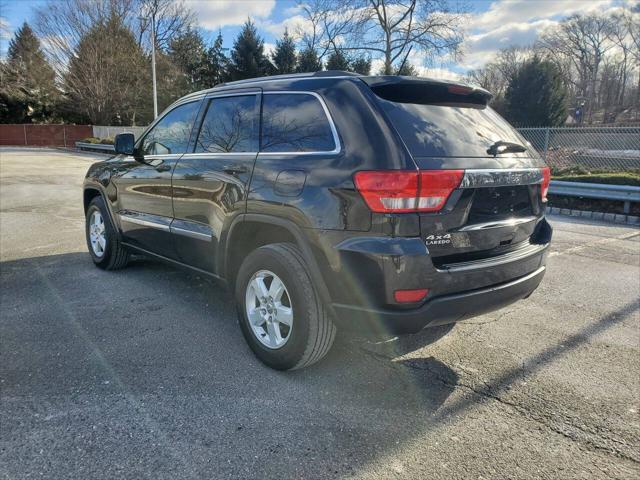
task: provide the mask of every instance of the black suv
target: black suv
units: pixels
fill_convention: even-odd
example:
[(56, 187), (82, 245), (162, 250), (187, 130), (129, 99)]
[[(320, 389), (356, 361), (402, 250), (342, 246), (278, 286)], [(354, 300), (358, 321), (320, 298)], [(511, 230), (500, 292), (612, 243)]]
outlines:
[(102, 269), (117, 269), (126, 265), (130, 252), (142, 253), (179, 264), (220, 280), (235, 292), (241, 329), (252, 350), (265, 364), (278, 369), (302, 368), (320, 360), (331, 347), (337, 329), (363, 329), (384, 333), (413, 333), (430, 326), (457, 321), (500, 308), (532, 294), (543, 277), (551, 229), (544, 216), (549, 170), (528, 143), (487, 105), (489, 92), (457, 83), (399, 76), (359, 76), (338, 71), (244, 80), (186, 96), (167, 108), (135, 143), (131, 133), (116, 136), (116, 157), (90, 166), (84, 185), (87, 242), (92, 259)]

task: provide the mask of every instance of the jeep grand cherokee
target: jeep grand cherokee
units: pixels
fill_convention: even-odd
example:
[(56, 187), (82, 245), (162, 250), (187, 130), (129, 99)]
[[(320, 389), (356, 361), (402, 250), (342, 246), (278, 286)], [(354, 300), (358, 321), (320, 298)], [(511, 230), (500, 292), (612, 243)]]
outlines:
[(150, 255), (218, 279), (235, 293), (241, 329), (252, 350), (266, 365), (283, 370), (305, 367), (321, 359), (331, 347), (337, 328), (408, 333), (492, 311), (532, 294), (543, 277), (551, 229), (544, 216), (550, 171), (529, 144), (487, 104), (491, 95), (484, 90), (457, 83), (398, 76), (362, 76), (340, 72), (322, 72), (232, 82), (186, 96), (167, 108), (135, 143), (132, 133), (117, 135), (114, 158), (91, 166), (84, 185), (87, 241), (91, 257), (98, 267), (110, 270), (125, 267), (131, 252)]

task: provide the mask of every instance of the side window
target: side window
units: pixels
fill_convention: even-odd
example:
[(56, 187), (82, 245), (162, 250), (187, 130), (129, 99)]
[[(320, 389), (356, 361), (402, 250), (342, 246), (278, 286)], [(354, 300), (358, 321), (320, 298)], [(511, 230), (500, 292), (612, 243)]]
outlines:
[(177, 107), (172, 110), (159, 121), (148, 133), (145, 137), (142, 144), (143, 155), (157, 155), (180, 154), (185, 153), (188, 145), (192, 127), (199, 109), (200, 101), (183, 104)]
[(196, 144), (195, 152), (227, 153), (232, 152), (258, 152), (258, 128), (257, 95), (243, 95), (213, 98), (210, 102), (201, 127)]
[(266, 152), (326, 152), (333, 151), (336, 146), (328, 118), (319, 100), (314, 96), (307, 94), (263, 94), (263, 126), (261, 144), (261, 151)]

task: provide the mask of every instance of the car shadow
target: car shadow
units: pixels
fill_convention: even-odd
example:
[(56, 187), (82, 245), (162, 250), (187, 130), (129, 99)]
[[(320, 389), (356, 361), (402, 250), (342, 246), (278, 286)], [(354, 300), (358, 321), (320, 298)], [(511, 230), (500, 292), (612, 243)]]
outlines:
[[(46, 318), (62, 317), (57, 326), (60, 330), (72, 330), (84, 345), (70, 342), (68, 348), (89, 349), (102, 368), (118, 376), (123, 386), (132, 393), (178, 388), (186, 394), (191, 386), (198, 392), (207, 390), (207, 383), (216, 381), (222, 366), (228, 367), (229, 361), (255, 384), (266, 378), (322, 390), (324, 395), (345, 400), (351, 398), (354, 405), (382, 408), (397, 404), (397, 388), (413, 390), (403, 401), (423, 410), (434, 411), (445, 401), (457, 379), (455, 372), (434, 358), (424, 359), (426, 374), (449, 379), (449, 386), (438, 382), (431, 384), (412, 378), (414, 374), (424, 377), (425, 372), (398, 369), (402, 364), (393, 362), (394, 358), (434, 341), (448, 330), (442, 329), (380, 343), (350, 334), (338, 337), (334, 347), (325, 360), (309, 368), (293, 372), (277, 372), (265, 367), (254, 358), (241, 335), (231, 294), (209, 278), (142, 257), (135, 257), (124, 271), (106, 272), (95, 268), (86, 254), (78, 253), (5, 262), (1, 264), (3, 297), (16, 299), (3, 301), (3, 310), (23, 295), (47, 301), (48, 309), (28, 311), (14, 328), (32, 333), (34, 342), (46, 342), (47, 336), (61, 333), (50, 328), (38, 331), (36, 327), (46, 322)], [(53, 371), (42, 382), (63, 386), (69, 381), (62, 378), (75, 372)], [(42, 365), (32, 363), (33, 370), (42, 372)], [(22, 349), (25, 356), (31, 355)]]
[[(211, 476), (213, 466), (240, 464), (256, 478), (311, 477), (329, 465), (333, 476), (343, 476), (370, 465), (407, 442), (424, 436), (438, 425), (476, 404), (477, 398), (462, 394), (450, 399), (459, 379), (453, 368), (431, 356), (407, 359), (402, 356), (434, 342), (450, 331), (451, 326), (381, 343), (352, 336), (338, 336), (333, 349), (321, 363), (300, 371), (278, 372), (265, 367), (252, 355), (240, 333), (232, 295), (205, 277), (142, 258), (136, 258), (125, 271), (107, 272), (95, 268), (86, 252), (0, 262), (0, 338), (1, 422), (9, 439), (31, 438), (20, 457), (24, 465), (37, 460), (41, 447), (35, 437), (46, 439), (47, 428), (55, 428), (56, 444), (47, 450), (50, 469), (62, 468), (84, 437), (73, 434), (89, 425), (111, 425), (94, 439), (96, 452), (108, 447), (125, 467), (148, 455), (145, 445), (156, 445), (161, 458), (154, 457), (153, 464), (171, 476), (189, 469)], [(577, 333), (560, 347), (550, 347), (528, 363), (538, 369), (637, 311), (637, 301)], [(515, 381), (518, 372), (508, 371), (487, 388), (497, 395)], [(134, 443), (116, 436), (119, 431), (138, 432)], [(92, 457), (98, 468), (104, 460)], [(206, 461), (214, 455), (216, 463)]]
[[(11, 439), (33, 436), (32, 428), (80, 429), (87, 423), (100, 423), (101, 412), (114, 417), (106, 420), (122, 429), (153, 431), (149, 443), (164, 445), (174, 464), (165, 468), (188, 468), (180, 462), (207, 458), (212, 445), (225, 444), (216, 453), (224, 462), (254, 464), (259, 478), (288, 477), (297, 470), (298, 457), (320, 447), (336, 460), (336, 472), (352, 471), (374, 460), (390, 448), (420, 434), (423, 421), (440, 409), (454, 389), (458, 377), (452, 369), (435, 358), (424, 358), (422, 368), (410, 368), (350, 337), (340, 337), (323, 362), (296, 372), (278, 372), (265, 367), (252, 354), (241, 336), (231, 295), (215, 283), (198, 275), (138, 257), (124, 271), (106, 272), (95, 268), (85, 252), (0, 262), (0, 300), (2, 308), (0, 363), (3, 397), (0, 418)], [(70, 436), (56, 442), (56, 455), (49, 464), (61, 468), (78, 440)], [(276, 467), (269, 462), (264, 446), (291, 452)], [(305, 477), (326, 466), (322, 456), (316, 456), (305, 468)], [(23, 418), (32, 418), (35, 411), (39, 418), (51, 419), (44, 426), (28, 427)], [(170, 452), (184, 441), (189, 447), (173, 457)], [(238, 460), (237, 451), (256, 451), (255, 455)], [(125, 407), (112, 405), (117, 397), (125, 400)], [(123, 458), (129, 454), (126, 440), (120, 453)], [(34, 459), (40, 446), (32, 444)], [(272, 415), (263, 417), (258, 412), (271, 411)], [(77, 410), (80, 397), (84, 406)], [(107, 432), (104, 441), (112, 442)]]

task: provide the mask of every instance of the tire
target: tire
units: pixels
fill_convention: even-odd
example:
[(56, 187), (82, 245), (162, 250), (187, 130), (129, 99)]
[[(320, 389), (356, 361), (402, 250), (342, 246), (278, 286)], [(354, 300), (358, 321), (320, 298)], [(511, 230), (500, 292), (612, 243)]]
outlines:
[[(86, 239), (89, 252), (95, 265), (104, 270), (115, 270), (123, 268), (127, 265), (129, 258), (129, 253), (121, 243), (120, 235), (111, 222), (110, 216), (103, 199), (101, 196), (97, 196), (91, 200), (86, 213), (85, 227)], [(101, 246), (96, 248), (92, 241), (92, 223), (94, 219), (94, 215), (98, 215), (102, 218), (104, 237), (104, 245), (98, 242)]]
[[(282, 243), (263, 246), (250, 253), (240, 267), (235, 284), (235, 293), (241, 330), (247, 342), (254, 353), (263, 363), (277, 370), (293, 370), (307, 367), (321, 360), (329, 351), (335, 338), (336, 329), (329, 316), (326, 308), (312, 283), (308, 268), (298, 248), (294, 244)], [(284, 341), (283, 345), (277, 346), (277, 342), (271, 342), (271, 334), (261, 335), (255, 332), (267, 333), (269, 325), (265, 319), (270, 313), (264, 312), (261, 319), (255, 311), (252, 315), (255, 324), (265, 321), (261, 326), (252, 326), (247, 306), (254, 307), (261, 304), (259, 299), (254, 299), (256, 287), (254, 280), (262, 278), (263, 284), (268, 287), (274, 285), (275, 278), (283, 283), (283, 292), (273, 311), (284, 318), (280, 309), (286, 311), (288, 306), (291, 313), (291, 324), (290, 328), (284, 323), (278, 323), (280, 336)], [(266, 310), (258, 307), (254, 310)], [(264, 305), (269, 306), (269, 299)]]

